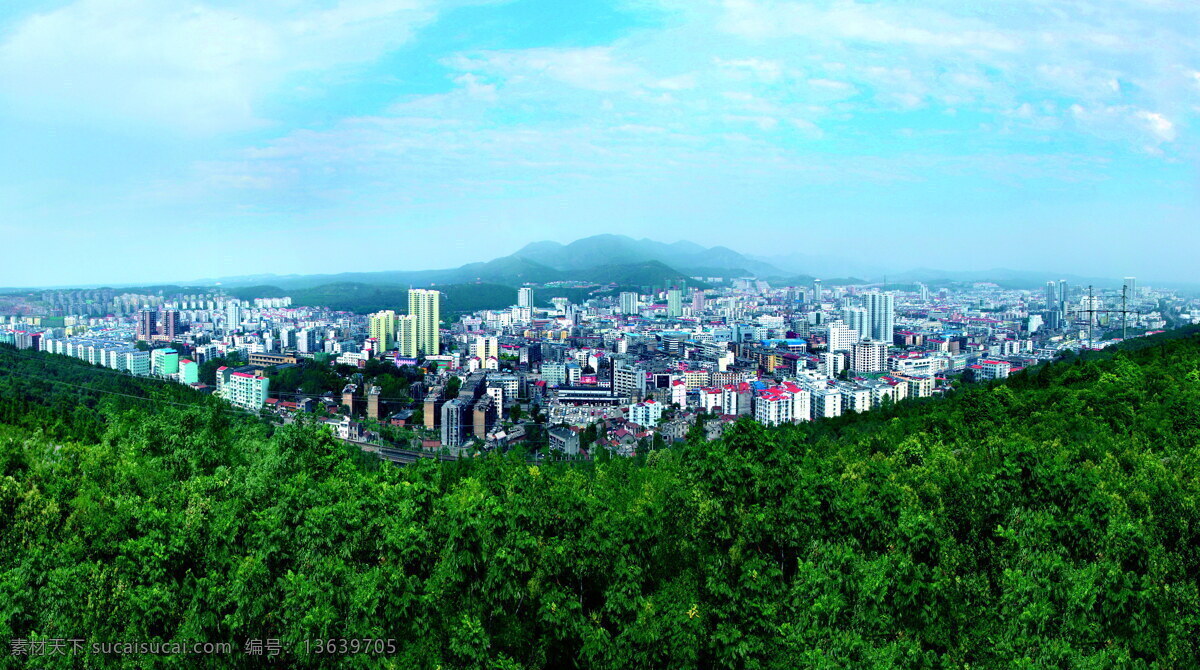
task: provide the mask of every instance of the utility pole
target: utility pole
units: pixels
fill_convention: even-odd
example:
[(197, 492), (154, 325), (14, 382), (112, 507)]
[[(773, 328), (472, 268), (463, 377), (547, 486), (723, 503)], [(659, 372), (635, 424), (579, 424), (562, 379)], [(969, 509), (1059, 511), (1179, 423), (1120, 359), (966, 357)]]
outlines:
[(1127, 339), (1127, 317), (1128, 313), (1127, 306), (1128, 283), (1124, 283), (1122, 287), (1122, 308), (1121, 312), (1122, 316), (1122, 340)]
[(1088, 332), (1089, 348), (1094, 346), (1094, 325), (1097, 314), (1105, 313), (1112, 314), (1120, 314), (1122, 318), (1122, 340), (1127, 339), (1127, 314), (1132, 313), (1141, 313), (1135, 310), (1127, 310), (1127, 287), (1122, 287), (1122, 304), (1121, 309), (1095, 309), (1094, 286), (1088, 286), (1087, 309), (1064, 310), (1064, 315), (1088, 314)]

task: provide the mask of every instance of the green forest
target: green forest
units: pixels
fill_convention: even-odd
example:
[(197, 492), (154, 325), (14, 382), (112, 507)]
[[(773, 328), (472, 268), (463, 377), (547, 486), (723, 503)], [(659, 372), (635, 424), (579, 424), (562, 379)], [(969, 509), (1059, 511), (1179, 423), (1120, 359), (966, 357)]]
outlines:
[[(771, 429), (743, 420), (717, 442), (694, 440), (633, 458), (530, 465), (521, 454), (398, 467), (363, 458), (311, 424), (276, 427), (177, 388), (0, 347), (0, 633), (7, 639), (85, 638), (89, 641), (229, 641), (239, 650), (249, 639), (279, 639), (278, 667), (421, 668), (1200, 668), (1200, 336), (1189, 328), (1027, 370), (1004, 382), (965, 388), (944, 399), (901, 403), (861, 415)], [(13, 667), (263, 667), (266, 659), (237, 653), (214, 657), (52, 656), (4, 660)], [(311, 640), (394, 639), (394, 653), (320, 654)]]

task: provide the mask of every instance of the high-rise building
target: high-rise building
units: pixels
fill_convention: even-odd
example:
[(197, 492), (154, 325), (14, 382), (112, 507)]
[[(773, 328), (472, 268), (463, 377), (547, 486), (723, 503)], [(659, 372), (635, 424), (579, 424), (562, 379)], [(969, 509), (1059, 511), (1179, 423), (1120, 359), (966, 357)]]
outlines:
[(490, 358), (499, 358), (499, 351), (498, 338), (494, 336), (476, 336), (469, 346), (469, 354), (473, 356), (477, 356), (482, 362), (486, 362)]
[(670, 289), (667, 294), (667, 317), (674, 318), (682, 316), (682, 291), (679, 289)]
[(1053, 280), (1046, 283), (1045, 292), (1045, 297), (1046, 305), (1048, 310), (1053, 310), (1057, 303), (1058, 293), (1056, 284)]
[(1058, 282), (1058, 300), (1057, 304), (1059, 311), (1064, 312), (1067, 310), (1069, 303), (1069, 287), (1067, 281), (1061, 278)]
[(150, 341), (157, 332), (157, 315), (155, 311), (148, 308), (144, 308), (137, 313), (137, 325), (136, 336), (139, 341)]
[(534, 289), (529, 287), (523, 287), (518, 290), (518, 307), (525, 308), (533, 308), (534, 304)]
[(279, 345), (281, 349), (295, 349), (297, 344), (296, 330), (289, 327), (285, 327), (280, 329)]
[(1124, 277), (1124, 294), (1126, 299), (1131, 301), (1137, 298), (1137, 282), (1135, 277)]
[(397, 314), (391, 310), (386, 310), (369, 315), (369, 336), (377, 340), (380, 351), (389, 351), (396, 345), (396, 336)]
[(299, 331), (296, 337), (297, 343), (296, 348), (299, 353), (317, 353), (322, 350), (320, 347), (321, 343), (315, 330), (310, 328), (306, 328)]
[(236, 300), (231, 300), (226, 305), (226, 331), (233, 331), (238, 329), (242, 321), (241, 308), (240, 302)]
[(463, 443), (468, 431), (464, 430), (469, 407), (465, 399), (460, 398), (446, 402), (440, 409), (441, 444), (445, 447), (458, 447)]
[(437, 290), (419, 289), (409, 289), (408, 313), (415, 318), (415, 333), (416, 347), (419, 352), (427, 356), (440, 354), (440, 294)]
[[(862, 338), (868, 332), (868, 312), (866, 308), (850, 306), (842, 309), (842, 315), (845, 325), (854, 330), (857, 336), (855, 341)], [(850, 348), (846, 346), (846, 351)]]
[(812, 302), (816, 304), (821, 303), (823, 297), (822, 292), (822, 281), (819, 279), (814, 279), (812, 286)]
[(893, 340), (894, 320), (894, 296), (886, 293), (871, 293), (866, 295), (866, 306), (868, 323), (865, 338), (890, 344)]
[(881, 372), (886, 370), (887, 360), (887, 343), (876, 341), (865, 341), (854, 344), (852, 349), (851, 368), (854, 372), (861, 373)]
[(174, 340), (180, 332), (180, 312), (175, 309), (166, 309), (161, 312), (161, 321), (159, 331), (168, 341)]
[(831, 323), (828, 328), (828, 344), (827, 348), (829, 352), (846, 351), (850, 351), (855, 343), (859, 341), (860, 335), (858, 331), (844, 324), (836, 323)]
[(626, 315), (632, 315), (639, 313), (639, 296), (637, 292), (620, 292), (620, 313)]
[(397, 346), (401, 356), (405, 357), (416, 358), (419, 354), (417, 340), (417, 318), (412, 315), (405, 315), (397, 318)]

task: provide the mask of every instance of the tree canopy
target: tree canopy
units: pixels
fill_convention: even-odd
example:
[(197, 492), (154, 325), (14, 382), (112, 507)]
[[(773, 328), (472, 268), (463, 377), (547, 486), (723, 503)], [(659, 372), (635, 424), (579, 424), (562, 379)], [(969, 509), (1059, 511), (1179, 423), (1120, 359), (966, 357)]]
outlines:
[[(1200, 666), (1200, 341), (1193, 330), (1140, 340), (1121, 352), (1077, 356), (936, 401), (906, 402), (861, 415), (771, 429), (743, 419), (716, 442), (699, 439), (632, 458), (531, 465), (522, 458), (494, 454), (472, 460), (394, 467), (363, 457), (314, 425), (299, 423), (276, 429), (178, 386), (128, 378), (0, 347), (0, 629), (7, 638), (85, 637), (91, 640), (281, 640), (287, 666), (432, 668), (821, 667), (1179, 668)], [(395, 655), (305, 655), (304, 639), (394, 638)], [(95, 658), (100, 667), (146, 667), (144, 658)], [(215, 667), (258, 667), (260, 660), (237, 655), (213, 661)]]

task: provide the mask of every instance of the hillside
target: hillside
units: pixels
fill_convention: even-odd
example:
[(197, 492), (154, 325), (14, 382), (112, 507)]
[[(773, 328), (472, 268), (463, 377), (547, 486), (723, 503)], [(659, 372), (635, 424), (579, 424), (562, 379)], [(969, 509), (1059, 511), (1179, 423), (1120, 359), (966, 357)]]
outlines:
[[(227, 277), (220, 280), (224, 286), (240, 293), (245, 287), (273, 286), (289, 292), (331, 285), (358, 284), (389, 286), (428, 286), (432, 284), (464, 284), (480, 282), (518, 287), (527, 283), (538, 284), (568, 280), (650, 286), (674, 277), (782, 274), (778, 269), (724, 247), (706, 248), (687, 241), (667, 244), (645, 239), (639, 240), (617, 235), (598, 235), (578, 240), (568, 245), (551, 242), (531, 243), (515, 253), (485, 262), (471, 263), (456, 268), (414, 271), (347, 272), (335, 274)], [(210, 279), (200, 283), (212, 283), (219, 280)]]
[[(230, 290), (232, 294), (240, 298), (292, 296), (293, 304), (366, 314), (383, 310), (393, 310), (403, 313), (408, 309), (408, 286), (342, 282), (297, 289), (287, 290), (274, 286), (256, 286)], [(501, 309), (515, 304), (517, 299), (517, 289), (510, 286), (486, 283), (434, 285), (442, 294), (441, 310), (445, 314), (472, 312), (487, 309)]]
[(577, 240), (566, 245), (553, 242), (540, 242), (529, 244), (511, 256), (531, 260), (569, 274), (603, 265), (628, 265), (649, 262), (661, 263), (687, 275), (713, 274), (754, 273), (761, 276), (783, 274), (779, 269), (721, 246), (706, 248), (691, 242), (684, 241), (668, 244), (646, 239), (637, 240), (623, 235), (601, 234)]
[[(303, 655), (306, 638), (392, 638), (391, 667), (500, 668), (757, 667), (1106, 667), (1183, 668), (1200, 666), (1200, 339), (1196, 328), (1132, 342), (1128, 351), (1075, 358), (937, 401), (915, 402), (815, 424), (769, 429), (744, 421), (718, 442), (695, 442), (631, 459), (531, 466), (517, 456), (407, 467), (367, 466), (318, 430), (298, 424), (276, 429), (216, 410), (155, 403), (139, 412), (125, 411), (116, 396), (95, 403), (86, 392), (56, 392), (36, 378), (52, 372), (0, 353), (0, 635), (101, 639), (243, 641), (248, 638), (279, 638), (290, 667), (379, 667), (377, 656)], [(257, 668), (255, 659), (237, 654), (222, 665)]]

